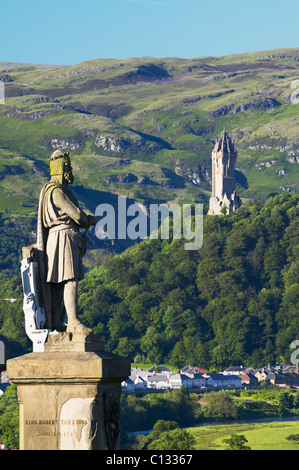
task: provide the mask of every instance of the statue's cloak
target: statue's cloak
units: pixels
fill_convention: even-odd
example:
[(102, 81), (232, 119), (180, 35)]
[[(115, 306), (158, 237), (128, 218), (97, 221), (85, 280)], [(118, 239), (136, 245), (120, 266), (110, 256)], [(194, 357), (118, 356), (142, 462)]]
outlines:
[[(70, 189), (54, 181), (50, 181), (43, 186), (40, 195), (38, 214), (37, 243), (39, 271), (41, 281), (42, 305), (46, 313), (46, 317), (50, 319), (51, 315), (50, 292), (50, 287), (49, 283), (61, 283), (73, 279), (79, 280), (84, 278), (84, 272), (82, 260), (85, 248), (85, 240), (79, 229), (80, 227), (88, 224), (88, 218), (83, 211), (79, 208), (79, 204)], [(57, 207), (53, 193), (54, 188), (58, 191), (56, 195), (63, 199)]]
[(40, 297), (39, 302), (41, 307), (44, 308), (47, 322), (46, 324), (47, 328), (51, 329), (51, 303), (50, 286), (46, 283), (47, 269), (46, 249), (48, 234), (48, 229), (44, 226), (43, 221), (43, 204), (45, 192), (49, 184), (50, 183), (46, 183), (43, 187), (40, 194), (39, 203), (38, 213), (37, 230), (37, 246), (38, 264), (38, 268), (40, 288)]

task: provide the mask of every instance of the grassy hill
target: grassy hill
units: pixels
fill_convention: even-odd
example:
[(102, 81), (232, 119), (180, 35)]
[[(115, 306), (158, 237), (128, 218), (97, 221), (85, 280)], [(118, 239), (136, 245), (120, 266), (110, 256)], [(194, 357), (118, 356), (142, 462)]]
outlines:
[[(116, 190), (102, 183), (101, 172), (109, 175), (108, 157), (152, 163), (170, 170), (167, 174), (160, 174), (157, 166), (126, 164), (116, 170), (114, 162), (112, 174), (132, 173), (136, 176), (151, 178), (158, 187), (153, 197), (146, 183), (141, 186), (137, 180), (130, 183), (115, 183), (120, 191), (129, 189), (122, 184), (131, 184), (131, 195), (138, 199), (156, 198), (170, 201), (174, 196), (184, 199), (184, 189), (189, 188), (188, 198), (205, 198), (209, 189), (211, 173), (210, 157), (214, 140), (224, 128), (234, 137), (239, 153), (237, 166), (241, 192), (244, 197), (264, 198), (271, 192), (285, 190), (297, 191), (298, 171), (298, 107), (290, 101), (292, 82), (298, 77), (299, 61), (299, 48), (228, 56), (189, 59), (167, 58), (98, 59), (71, 66), (0, 65), (0, 78), (5, 84), (6, 102), (0, 109), (0, 139), (1, 175), (11, 188), (12, 173), (16, 181), (24, 181), (24, 172), (38, 183), (47, 176), (47, 158), (53, 149), (61, 147), (71, 150), (76, 166), (81, 170), (76, 173), (78, 183), (88, 175), (92, 189)], [(165, 176), (169, 181), (170, 191), (165, 191)], [(95, 174), (93, 163), (97, 165)]]
[(232, 137), (238, 150), (237, 171), (238, 190), (244, 201), (254, 198), (264, 202), (271, 193), (298, 193), (299, 160), (298, 149), (298, 105), (291, 102), (291, 94), (297, 90), (290, 86), (298, 78), (299, 60), (299, 47), (219, 57), (204, 57), (191, 59), (142, 57), (121, 60), (111, 59), (99, 59), (68, 66), (0, 63), (0, 78), (5, 84), (6, 103), (0, 107), (0, 213), (11, 220), (17, 220), (20, 216), (31, 218), (33, 231), (40, 188), (49, 177), (48, 158), (54, 149), (63, 148), (71, 152), (75, 176), (74, 192), (90, 211), (103, 201), (113, 202), (118, 194), (146, 204), (153, 202), (208, 202), (211, 189), (211, 153), (215, 140), (225, 127)]

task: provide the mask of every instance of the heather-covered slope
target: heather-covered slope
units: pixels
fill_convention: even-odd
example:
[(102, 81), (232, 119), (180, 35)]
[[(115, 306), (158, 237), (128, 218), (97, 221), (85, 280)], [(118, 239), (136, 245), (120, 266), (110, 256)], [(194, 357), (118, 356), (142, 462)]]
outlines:
[(39, 187), (48, 175), (47, 158), (54, 148), (62, 147), (71, 151), (76, 172), (76, 184), (88, 184), (90, 189), (115, 193), (119, 192), (141, 201), (160, 200), (208, 200), (212, 172), (210, 158), (215, 139), (225, 127), (235, 140), (239, 153), (237, 172), (239, 191), (244, 198), (256, 197), (263, 200), (273, 192), (298, 192), (298, 105), (291, 102), (291, 96), (299, 86), (294, 83), (298, 76), (299, 62), (299, 49), (283, 49), (230, 56), (187, 59), (167, 58), (98, 59), (71, 66), (0, 65), (0, 79), (5, 82), (6, 102), (0, 109), (0, 140), (1, 210), (11, 214), (34, 214)]

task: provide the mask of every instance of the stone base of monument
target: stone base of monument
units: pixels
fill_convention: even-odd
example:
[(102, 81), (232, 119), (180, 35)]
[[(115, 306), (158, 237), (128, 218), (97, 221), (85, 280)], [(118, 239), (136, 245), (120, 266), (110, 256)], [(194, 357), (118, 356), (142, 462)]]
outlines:
[(7, 374), (11, 382), (17, 385), (20, 416), (20, 450), (115, 450), (119, 449), (120, 425), (120, 404), (121, 384), (130, 374), (130, 363), (128, 359), (117, 356), (104, 351), (103, 344), (93, 335), (86, 335), (55, 332), (49, 334), (45, 347), (45, 351), (32, 353), (12, 359), (7, 362)]

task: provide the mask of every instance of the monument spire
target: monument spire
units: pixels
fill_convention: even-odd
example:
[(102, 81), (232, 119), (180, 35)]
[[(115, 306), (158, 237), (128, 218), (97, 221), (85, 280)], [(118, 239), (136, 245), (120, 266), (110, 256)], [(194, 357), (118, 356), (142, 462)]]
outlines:
[(210, 205), (208, 215), (220, 215), (225, 207), (227, 213), (234, 211), (241, 205), (241, 201), (235, 189), (235, 166), (237, 155), (232, 141), (224, 126), (222, 134), (219, 140), (216, 140), (215, 146), (212, 155), (212, 195), (210, 199)]

